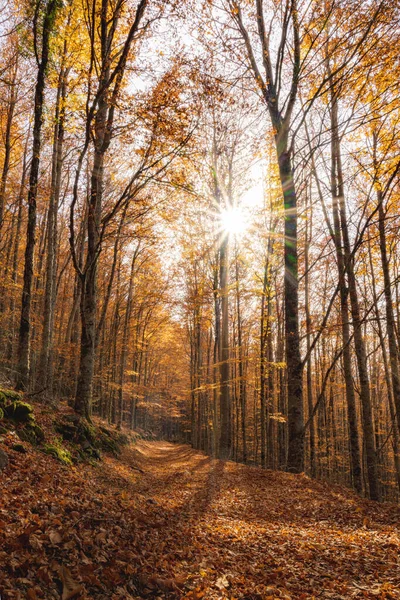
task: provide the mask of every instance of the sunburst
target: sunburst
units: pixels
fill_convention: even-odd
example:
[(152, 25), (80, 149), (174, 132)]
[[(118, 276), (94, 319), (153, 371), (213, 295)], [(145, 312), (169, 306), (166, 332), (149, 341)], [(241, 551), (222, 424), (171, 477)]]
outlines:
[(221, 230), (227, 234), (238, 236), (242, 235), (246, 231), (248, 227), (248, 223), (246, 215), (240, 207), (241, 206), (233, 206), (226, 209), (220, 210), (219, 217), (221, 225)]

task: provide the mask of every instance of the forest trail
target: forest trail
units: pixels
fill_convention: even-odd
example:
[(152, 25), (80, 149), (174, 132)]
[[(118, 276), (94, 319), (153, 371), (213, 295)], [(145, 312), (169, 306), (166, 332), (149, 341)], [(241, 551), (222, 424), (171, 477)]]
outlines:
[(146, 499), (146, 506), (141, 515), (142, 524), (149, 526), (143, 554), (153, 557), (164, 573), (151, 572), (151, 560), (142, 580), (143, 584), (163, 588), (163, 577), (186, 590), (189, 583), (192, 591), (179, 593), (177, 589), (173, 597), (214, 599), (221, 598), (263, 599), (268, 598), (306, 599), (311, 598), (400, 598), (399, 525), (399, 510), (363, 501), (346, 489), (312, 481), (307, 477), (274, 472), (213, 459), (182, 445), (174, 445), (163, 442), (142, 443), (124, 453), (125, 464), (139, 465), (145, 473), (131, 482), (125, 478), (114, 461), (110, 461), (105, 477), (134, 499)]
[(160, 599), (214, 600), (224, 598), (248, 600), (283, 598), (292, 600), (370, 598), (400, 598), (400, 509), (394, 505), (377, 504), (358, 498), (351, 490), (314, 481), (303, 475), (298, 476), (215, 460), (186, 446), (142, 441), (125, 448), (120, 458), (106, 457), (97, 467), (83, 464), (73, 468), (63, 467), (52, 459), (33, 449), (26, 454), (10, 453), (10, 465), (0, 483), (0, 590), (2, 600), (75, 599), (99, 600)]

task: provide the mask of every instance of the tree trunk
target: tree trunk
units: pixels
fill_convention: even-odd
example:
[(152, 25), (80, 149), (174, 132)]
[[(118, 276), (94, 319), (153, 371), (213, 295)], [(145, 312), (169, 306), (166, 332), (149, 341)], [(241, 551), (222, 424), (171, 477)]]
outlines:
[(12, 126), (17, 98), (16, 87), (16, 80), (18, 69), (18, 55), (13, 69), (12, 78), (10, 84), (10, 94), (7, 111), (4, 147), (4, 158), (0, 181), (0, 235), (3, 224), (5, 203), (5, 194), (9, 171), (11, 154)]
[(133, 294), (135, 269), (135, 265), (139, 250), (140, 242), (136, 248), (132, 259), (127, 300), (125, 314), (120, 361), (119, 372), (119, 403), (120, 407), (119, 414), (119, 428), (122, 428), (123, 420), (124, 401), (123, 398), (123, 389), (124, 377), (128, 347), (128, 338), (132, 310)]
[(386, 243), (385, 220), (385, 213), (383, 205), (382, 192), (378, 189), (377, 196), (379, 211), (379, 243), (381, 258), (382, 269), (384, 280), (384, 290), (386, 317), (386, 327), (388, 340), (390, 367), (394, 402), (396, 409), (398, 431), (400, 432), (400, 381), (398, 359), (398, 350), (396, 336), (396, 330), (393, 306), (389, 261), (387, 253)]
[(37, 213), (37, 190), (41, 151), (41, 133), (43, 121), (43, 109), (46, 73), (49, 57), (49, 48), (51, 29), (58, 4), (57, 0), (49, 0), (46, 6), (43, 21), (43, 28), (41, 44), (41, 57), (38, 63), (38, 69), (35, 90), (32, 158), (30, 172), (28, 195), (28, 219), (24, 268), (24, 277), (18, 349), (18, 365), (16, 385), (17, 389), (27, 389), (29, 385), (30, 369), (30, 341), (31, 319), (31, 300), (34, 264), (34, 255)]
[[(52, 169), (48, 221), (47, 253), (46, 262), (46, 281), (44, 299), (43, 331), (39, 369), (39, 386), (45, 388), (52, 386), (53, 360), (53, 336), (54, 310), (56, 298), (57, 252), (57, 236), (58, 232), (57, 217), (61, 186), (61, 179), (64, 133), (66, 86), (66, 73), (63, 66), (60, 72), (56, 104), (54, 134)], [(67, 48), (64, 44), (64, 53)]]
[(348, 228), (344, 195), (344, 188), (338, 125), (338, 100), (336, 92), (332, 86), (331, 106), (332, 136), (332, 158), (337, 180), (337, 193), (335, 200), (338, 204), (344, 252), (345, 266), (347, 272), (350, 301), (354, 332), (354, 341), (360, 385), (360, 396), (362, 407), (362, 419), (365, 445), (368, 483), (370, 497), (374, 500), (379, 500), (377, 464), (370, 390), (366, 350), (361, 327), (362, 323), (360, 315), (357, 286), (354, 271), (354, 258), (351, 253), (350, 238)]
[[(305, 275), (304, 279), (305, 291), (305, 303), (306, 325), (307, 357), (308, 356), (306, 368), (307, 386), (307, 402), (309, 419), (313, 412), (313, 401), (312, 378), (312, 358), (310, 350), (311, 348), (311, 332), (312, 326), (310, 310), (310, 303), (309, 290), (310, 286), (309, 277), (309, 247), (312, 236), (312, 211), (307, 214), (306, 220), (305, 259)], [(316, 477), (316, 459), (315, 430), (314, 419), (310, 420), (310, 438), (309, 443), (310, 457), (310, 472), (312, 477)], [(312, 207), (311, 202), (308, 207)]]
[(288, 447), (287, 470), (296, 473), (302, 472), (304, 463), (304, 433), (302, 365), (300, 353), (298, 296), (298, 263), (297, 240), (297, 199), (294, 184), (290, 154), (286, 151), (280, 153), (277, 145), (280, 178), (283, 192), (285, 213), (285, 246), (284, 253), (285, 275), (284, 289), (285, 309), (285, 341), (287, 372), (288, 420)]
[(220, 458), (227, 459), (231, 458), (232, 446), (231, 416), (230, 397), (230, 367), (229, 360), (230, 356), (229, 341), (229, 286), (228, 271), (229, 267), (228, 246), (228, 236), (225, 236), (220, 245), (220, 272), (221, 306), (221, 330), (220, 353), (220, 430), (219, 453)]
[[(242, 321), (241, 303), (239, 283), (239, 268), (237, 252), (236, 250), (236, 262), (235, 266), (236, 278), (236, 305), (237, 315), (238, 345), (238, 364), (239, 386), (239, 394), (240, 412), (241, 418), (240, 422), (242, 443), (242, 454), (243, 462), (247, 463), (247, 450), (246, 427), (246, 386), (244, 374), (244, 353), (243, 344)], [(239, 418), (237, 414), (238, 430), (239, 428)], [(237, 433), (237, 447), (239, 436)]]

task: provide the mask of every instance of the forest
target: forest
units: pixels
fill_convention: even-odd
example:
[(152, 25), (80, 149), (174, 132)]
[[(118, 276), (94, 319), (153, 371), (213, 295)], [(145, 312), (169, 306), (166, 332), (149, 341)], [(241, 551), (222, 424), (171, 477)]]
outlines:
[[(395, 533), (400, 485), (400, 2), (389, 0), (0, 0), (0, 477), (4, 500), (0, 502), (0, 531), (20, 518), (10, 507), (32, 474), (31, 486), (65, 485), (64, 503), (75, 488), (85, 490), (104, 449), (104, 474), (118, 490), (117, 474), (134, 473), (147, 520), (137, 545), (147, 548), (140, 563), (155, 550), (144, 533), (160, 519), (159, 502), (173, 513), (172, 498), (191, 486), (204, 485), (204, 514), (212, 506), (221, 468), (221, 487), (247, 511), (241, 494), (260, 486), (250, 511), (276, 510), (276, 520), (286, 519), (280, 507), (293, 493), (293, 515), (301, 504), (311, 502), (312, 490), (337, 524), (352, 504), (363, 529), (355, 544), (377, 544), (382, 555), (367, 586), (362, 575), (353, 588), (315, 583), (301, 591), (297, 583), (285, 588), (278, 575), (268, 585), (253, 572), (242, 571), (243, 590), (233, 575), (219, 573), (214, 588), (197, 583), (186, 588), (181, 576), (145, 576), (127, 584), (134, 571), (103, 576), (115, 584), (113, 593), (102, 588), (95, 575), (78, 575), (70, 558), (57, 580), (62, 598), (309, 598), (400, 598), (399, 538)], [(27, 585), (32, 579), (10, 561), (0, 592), (3, 598), (57, 598), (50, 575), (40, 576), (43, 562), (35, 568), (48, 592)], [(39, 539), (31, 546), (39, 556), (44, 542), (26, 523), (6, 552), (17, 552), (23, 535)], [(386, 541), (362, 540), (375, 516), (387, 533)], [(49, 566), (67, 534), (58, 532), (62, 522), (50, 531)], [(96, 478), (95, 493), (109, 495), (109, 519), (118, 519), (111, 488)], [(118, 445), (125, 435), (135, 447), (126, 463), (117, 464)], [(166, 570), (162, 556), (175, 534), (172, 527), (158, 551), (158, 569)], [(276, 550), (280, 533), (264, 524)], [(70, 442), (79, 438), (83, 445), (76, 456)], [(224, 499), (226, 510), (234, 510), (235, 500)], [(182, 482), (166, 478), (171, 469)], [(123, 486), (122, 503), (131, 494)]]

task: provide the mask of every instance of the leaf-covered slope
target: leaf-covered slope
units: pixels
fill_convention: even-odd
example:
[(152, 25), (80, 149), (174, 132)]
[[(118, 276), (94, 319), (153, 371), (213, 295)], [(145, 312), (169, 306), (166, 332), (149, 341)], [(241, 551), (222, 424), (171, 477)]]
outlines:
[(317, 598), (345, 599), (356, 598), (400, 598), (399, 535), (399, 507), (376, 504), (359, 499), (350, 491), (316, 482), (305, 477), (267, 471), (211, 459), (184, 446), (140, 441), (137, 445), (126, 448), (120, 458), (108, 457), (96, 466), (67, 467), (31, 447), (25, 455), (9, 450), (10, 464), (2, 473), (0, 481), (0, 589), (3, 599), (68, 598), (102, 599), (158, 598), (213, 599), (222, 598), (256, 600), (279, 598), (302, 600)]

